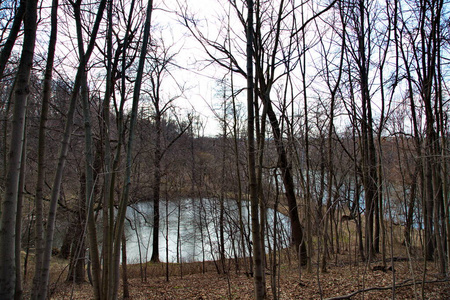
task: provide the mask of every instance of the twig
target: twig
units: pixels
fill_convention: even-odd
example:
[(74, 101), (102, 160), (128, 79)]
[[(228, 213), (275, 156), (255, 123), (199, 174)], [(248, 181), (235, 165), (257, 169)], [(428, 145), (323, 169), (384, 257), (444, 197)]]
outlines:
[[(392, 289), (392, 284), (391, 286), (381, 287), (373, 287), (365, 289), (361, 289), (346, 295), (329, 298), (325, 299), (326, 300), (337, 300), (350, 299), (354, 296), (360, 293), (376, 290), (387, 290)], [(406, 287), (414, 285), (414, 281), (413, 283), (406, 283), (412, 280), (410, 279), (407, 280), (399, 284), (396, 284), (395, 287), (396, 288)], [(437, 280), (432, 281), (416, 282), (415, 284), (433, 283), (448, 282), (450, 278), (445, 278), (447, 279)]]

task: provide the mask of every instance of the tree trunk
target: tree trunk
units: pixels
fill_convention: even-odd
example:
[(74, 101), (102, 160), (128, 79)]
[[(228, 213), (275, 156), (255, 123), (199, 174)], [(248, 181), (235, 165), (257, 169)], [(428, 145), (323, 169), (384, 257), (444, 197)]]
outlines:
[[(311, 195), (310, 158), (309, 125), (308, 108), (307, 85), (306, 80), (306, 56), (307, 48), (305, 38), (302, 38), (301, 46), (302, 58), (300, 61), (300, 71), (301, 75), (304, 110), (304, 138), (306, 169), (304, 175), (306, 177), (304, 189), (306, 209), (305, 208), (306, 228), (306, 236), (307, 250), (300, 254), (302, 259), (301, 265), (306, 263), (308, 273), (312, 273), (312, 265), (311, 263), (312, 255), (312, 199)], [(306, 36), (305, 32), (304, 7), (301, 6), (302, 35)], [(318, 209), (322, 211), (322, 205), (320, 204)], [(296, 244), (294, 239), (294, 243), (299, 252), (297, 242)], [(324, 222), (324, 227), (326, 228), (328, 222)], [(322, 202), (322, 197), (320, 197), (320, 202)], [(304, 241), (301, 245), (305, 245)]]
[[(85, 197), (87, 212), (87, 229), (89, 248), (90, 256), (92, 263), (92, 282), (94, 290), (94, 295), (95, 299), (105, 299), (101, 285), (102, 280), (101, 275), (101, 268), (99, 251), (97, 246), (98, 242), (97, 236), (96, 223), (94, 213), (94, 206), (95, 200), (93, 166), (94, 163), (92, 142), (90, 118), (89, 114), (85, 110), (89, 109), (87, 102), (87, 95), (82, 97), (83, 103), (83, 107), (85, 134), (85, 170), (86, 174)], [(84, 85), (87, 93), (87, 88), (85, 83), (82, 84)], [(86, 81), (85, 77), (82, 81)]]
[(360, 27), (358, 33), (358, 53), (359, 57), (358, 64), (361, 87), (362, 114), (361, 125), (362, 161), (362, 168), (363, 182), (365, 194), (365, 224), (366, 258), (370, 260), (373, 258), (375, 252), (374, 229), (374, 221), (378, 197), (377, 190), (377, 182), (376, 153), (373, 135), (373, 124), (370, 93), (369, 88), (369, 78), (368, 61), (366, 45), (366, 39), (371, 37), (366, 36), (368, 30), (365, 27), (366, 14), (367, 12), (365, 5), (367, 3), (363, 0), (359, 0), (359, 17)]
[[(64, 130), (63, 138), (58, 159), (58, 163), (53, 183), (47, 225), (43, 263), (40, 286), (40, 290), (38, 298), (43, 300), (47, 297), (49, 276), (50, 260), (53, 241), (57, 208), (57, 203), (60, 196), (60, 191), (63, 174), (69, 148), (70, 141), (73, 123), (74, 114), (79, 91), (85, 71), (86, 65), (93, 50), (100, 23), (106, 3), (106, 0), (102, 0), (99, 6), (95, 22), (90, 39), (89, 45), (85, 54), (81, 56), (71, 96), (70, 105), (67, 113), (67, 117)], [(76, 30), (81, 32), (81, 27)]]
[[(265, 145), (266, 119), (267, 115), (266, 113), (266, 109), (264, 106), (260, 120), (260, 124), (257, 119), (256, 125), (257, 127), (257, 154), (257, 176), (256, 174), (258, 196), (260, 208), (259, 218), (261, 241), (261, 252), (262, 262), (263, 268), (267, 267), (265, 250), (266, 224), (266, 201), (264, 195), (263, 186), (262, 182), (263, 176), (264, 151)], [(263, 285), (266, 286), (265, 272), (263, 272)], [(258, 111), (256, 103), (255, 104), (255, 111)]]
[(0, 299), (11, 299), (14, 297), (16, 276), (14, 271), (21, 266), (16, 266), (15, 257), (15, 247), (20, 247), (15, 242), (16, 219), (20, 172), (22, 153), (24, 145), (24, 140), (25, 120), (27, 100), (30, 90), (29, 81), (33, 60), (36, 36), (37, 1), (33, 0), (27, 0), (26, 11), (27, 17), (24, 23), (24, 37), (21, 57), (17, 74), (14, 92), (14, 107), (9, 156), (6, 178), (4, 195), (2, 203), (0, 231)]
[(35, 227), (35, 275), (34, 275), (31, 299), (35, 299), (39, 293), (43, 263), (44, 246), (43, 237), (44, 232), (43, 217), (43, 192), (45, 176), (46, 136), (46, 127), (47, 123), (49, 106), (52, 90), (52, 78), (55, 52), (57, 37), (57, 18), (58, 0), (53, 0), (52, 3), (50, 36), (48, 50), (46, 66), (44, 77), (42, 103), (40, 115), (38, 139), (37, 178), (36, 186), (35, 203), (36, 218)]
[(89, 93), (87, 83), (87, 74), (84, 72), (81, 85), (81, 98), (83, 110), (84, 129), (85, 137), (85, 175), (86, 179), (85, 188), (85, 199), (87, 210), (87, 228), (88, 232), (90, 256), (92, 261), (92, 278), (94, 290), (95, 299), (104, 299), (105, 295), (101, 289), (101, 272), (99, 254), (97, 243), (98, 243), (94, 215), (95, 190), (94, 183), (94, 160), (91, 121), (89, 101)]
[(124, 184), (121, 201), (119, 203), (117, 218), (114, 235), (113, 261), (113, 269), (109, 271), (113, 273), (113, 282), (108, 282), (114, 286), (113, 295), (108, 295), (108, 299), (117, 299), (118, 295), (119, 277), (119, 271), (120, 243), (123, 233), (126, 210), (127, 208), (131, 182), (131, 173), (133, 152), (132, 154), (138, 107), (140, 96), (142, 80), (148, 43), (150, 34), (151, 18), (153, 10), (153, 0), (149, 0), (147, 5), (146, 18), (144, 27), (143, 40), (142, 45), (134, 88), (129, 130), (128, 141), (126, 155), (126, 166), (124, 180)]
[[(25, 181), (26, 154), (27, 142), (27, 135), (25, 131), (24, 138), (19, 179), (19, 185), (17, 206), (16, 223), (16, 230), (15, 243), (16, 247), (15, 251), (16, 267), (16, 278), (15, 295), (15, 299), (18, 300), (22, 299), (23, 292), (23, 288), (21, 272), (22, 272), (21, 265), (22, 236), (21, 238), (22, 230), (22, 222), (23, 214), (22, 216), (23, 206), (23, 201)], [(25, 119), (25, 129), (27, 122)]]
[[(281, 170), (284, 185), (286, 192), (286, 196), (289, 208), (289, 215), (291, 222), (291, 231), (293, 244), (297, 251), (301, 251), (302, 260), (301, 264), (306, 264), (307, 258), (306, 244), (304, 241), (303, 230), (300, 222), (294, 184), (290, 165), (288, 161), (286, 150), (283, 140), (278, 119), (273, 109), (270, 97), (271, 88), (275, 80), (275, 58), (280, 42), (280, 35), (282, 19), (282, 13), (284, 6), (284, 1), (281, 1), (277, 15), (274, 31), (275, 31), (274, 43), (272, 52), (268, 53), (263, 53), (264, 49), (259, 45), (263, 45), (260, 26), (261, 26), (259, 1), (258, 3), (256, 14), (257, 19), (255, 33), (256, 34), (254, 43), (256, 48), (254, 54), (256, 62), (255, 80), (258, 85), (257, 94), (262, 101), (269, 120), (278, 155), (278, 164)], [(266, 61), (263, 57), (267, 54), (270, 61), (270, 65), (267, 70), (263, 70)], [(247, 73), (247, 78), (250, 76)]]
[(153, 191), (153, 241), (151, 261), (154, 262), (159, 262), (159, 247), (160, 215), (160, 197), (161, 175), (161, 130), (162, 132), (161, 123), (161, 112), (159, 108), (159, 99), (155, 99), (154, 103), (155, 105), (155, 124), (156, 130), (155, 145), (154, 158)]
[(104, 183), (102, 200), (103, 218), (103, 233), (104, 241), (102, 246), (103, 260), (102, 279), (103, 277), (102, 292), (103, 295), (112, 294), (113, 285), (107, 284), (113, 280), (111, 271), (113, 268), (113, 251), (112, 243), (113, 239), (114, 213), (114, 188), (112, 185), (113, 169), (112, 171), (111, 153), (110, 134), (111, 130), (110, 125), (110, 104), (111, 98), (114, 88), (114, 83), (112, 77), (112, 33), (114, 24), (112, 20), (113, 16), (113, 1), (109, 0), (107, 10), (107, 26), (106, 75), (106, 85), (104, 97), (102, 104), (101, 118), (100, 122), (100, 136), (101, 140), (97, 144), (97, 151), (103, 162)]
[(288, 162), (287, 155), (282, 138), (278, 120), (273, 110), (270, 99), (266, 96), (264, 100), (264, 105), (267, 106), (267, 115), (268, 115), (276, 145), (278, 156), (278, 161), (279, 167), (282, 173), (282, 178), (285, 190), (286, 199), (287, 199), (289, 211), (289, 215), (291, 222), (291, 232), (293, 244), (296, 250), (297, 251), (301, 251), (302, 265), (306, 265), (307, 261), (307, 257), (306, 244), (304, 240), (303, 230), (299, 219), (298, 208), (295, 192), (295, 188), (291, 171), (291, 168)]
[(253, 13), (254, 5), (253, 0), (247, 0), (248, 15), (247, 16), (247, 39), (246, 43), (247, 67), (247, 111), (248, 117), (247, 121), (248, 147), (249, 188), (250, 192), (252, 231), (253, 246), (254, 276), (255, 298), (256, 300), (265, 299), (266, 295), (266, 289), (263, 283), (263, 273), (264, 271), (262, 261), (261, 239), (258, 212), (259, 214), (259, 206), (256, 176), (256, 157), (255, 138), (254, 134), (255, 130), (254, 93), (253, 70)]
[(21, 0), (18, 8), (15, 14), (13, 23), (10, 30), (8, 37), (6, 41), (2, 46), (2, 50), (0, 54), (0, 79), (2, 79), (4, 71), (6, 67), (9, 58), (20, 30), (23, 18), (26, 8), (26, 3), (30, 1), (25, 0)]
[(224, 204), (225, 198), (225, 188), (226, 180), (225, 175), (226, 153), (227, 127), (227, 120), (226, 89), (225, 82), (223, 85), (223, 96), (222, 101), (223, 109), (222, 132), (222, 141), (221, 173), (221, 177), (219, 202), (219, 251), (220, 259), (221, 271), (224, 275), (226, 273), (225, 264), (225, 241), (224, 224), (225, 208)]
[[(86, 179), (85, 172), (83, 172), (80, 177), (80, 192), (78, 202), (78, 212), (69, 228), (68, 236), (70, 241), (69, 256), (70, 260), (67, 281), (77, 283), (84, 283), (85, 279), (85, 255), (86, 251), (85, 242), (85, 233), (86, 211)], [(61, 248), (61, 253), (63, 252)]]
[(127, 259), (126, 242), (126, 238), (124, 233), (122, 236), (122, 275), (123, 295), (123, 299), (127, 299), (130, 298), (129, 289), (128, 277), (127, 264)]

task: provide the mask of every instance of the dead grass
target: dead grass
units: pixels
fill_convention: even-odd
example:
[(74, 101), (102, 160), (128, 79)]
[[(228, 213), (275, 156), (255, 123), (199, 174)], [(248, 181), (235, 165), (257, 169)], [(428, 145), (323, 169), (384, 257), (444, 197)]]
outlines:
[[(303, 267), (300, 274), (297, 261), (292, 252), (283, 251), (282, 262), (278, 269), (277, 284), (279, 299), (319, 299), (345, 295), (355, 291), (375, 287), (388, 287), (393, 285), (395, 279), (395, 286), (402, 283), (413, 284), (406, 287), (396, 287), (394, 291), (396, 299), (428, 299), (450, 299), (450, 286), (448, 282), (439, 282), (422, 285), (422, 280), (435, 282), (438, 278), (434, 263), (430, 262), (424, 263), (421, 259), (395, 261), (393, 267), (395, 271), (373, 271), (373, 267), (381, 265), (381, 261), (375, 261), (369, 264), (354, 260), (352, 253), (345, 252), (333, 258), (326, 273), (320, 272), (316, 262), (313, 266), (313, 271), (309, 274)], [(165, 263), (147, 264), (147, 281), (141, 276), (141, 265), (132, 265), (128, 266), (131, 299), (253, 299), (253, 278), (247, 276), (243, 270), (236, 270), (234, 260), (228, 260), (228, 267), (230, 271), (226, 274), (218, 274), (214, 262), (177, 264), (169, 264), (169, 281), (165, 281)], [(57, 276), (56, 268), (52, 268), (52, 280), (60, 278), (54, 289), (51, 299), (93, 299), (92, 287), (87, 283), (78, 285), (64, 282), (65, 276), (62, 262), (57, 261), (58, 271), (63, 273)], [(379, 291), (372, 291), (358, 294), (350, 299), (392, 299), (393, 289)], [(273, 298), (273, 292), (271, 284), (271, 272), (266, 269), (267, 292), (268, 298)], [(392, 265), (388, 263), (387, 267)]]
[[(389, 289), (359, 293), (350, 299), (392, 299), (395, 293), (395, 299), (450, 299), (450, 282), (435, 282), (439, 278), (435, 264), (431, 262), (423, 262), (420, 250), (421, 239), (418, 230), (414, 234), (413, 248), (408, 252), (403, 243), (403, 227), (393, 226), (393, 257), (400, 258), (391, 265), (390, 238), (387, 239), (386, 267), (393, 267), (394, 271), (374, 271), (374, 267), (382, 265), (380, 253), (370, 264), (362, 262), (355, 244), (356, 240), (354, 221), (349, 222), (350, 236), (348, 235), (347, 224), (343, 221), (340, 233), (340, 253), (329, 257), (327, 273), (320, 272), (318, 265), (318, 252), (314, 253), (312, 273), (308, 273), (305, 268), (299, 269), (297, 260), (293, 250), (283, 250), (278, 258), (282, 261), (278, 266), (276, 290), (280, 299), (323, 299), (351, 294), (356, 291), (376, 287)], [(227, 274), (218, 274), (215, 262), (201, 262), (177, 264), (169, 264), (169, 281), (166, 281), (166, 263), (149, 263), (142, 265), (137, 264), (127, 266), (131, 299), (253, 299), (253, 278), (246, 275), (243, 259), (238, 260), (239, 270), (234, 260), (227, 260)], [(50, 283), (51, 299), (93, 299), (93, 291), (91, 285), (87, 282), (83, 284), (74, 284), (66, 282), (68, 261), (53, 257), (52, 262)], [(268, 299), (273, 298), (274, 291), (271, 282), (272, 270), (266, 269), (266, 282)], [(28, 299), (33, 273), (29, 272), (26, 280), (24, 299)], [(30, 271), (33, 265), (33, 256), (30, 256), (28, 264)], [(315, 238), (315, 250), (319, 241)], [(434, 282), (422, 285), (423, 281)], [(399, 287), (405, 283), (410, 286)], [(122, 293), (122, 284), (118, 290)]]

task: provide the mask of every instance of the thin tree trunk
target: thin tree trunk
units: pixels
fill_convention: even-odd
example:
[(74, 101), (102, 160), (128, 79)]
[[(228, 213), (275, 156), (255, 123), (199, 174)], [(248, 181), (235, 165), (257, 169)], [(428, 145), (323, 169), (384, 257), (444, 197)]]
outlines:
[(10, 30), (8, 37), (6, 41), (2, 46), (2, 50), (0, 54), (0, 79), (3, 79), (3, 74), (10, 56), (16, 40), (22, 24), (23, 17), (25, 13), (26, 7), (27, 0), (21, 0), (18, 8), (15, 14), (13, 23)]
[[(437, 117), (440, 123), (441, 132), (440, 141), (441, 145), (440, 152), (441, 157), (440, 160), (440, 166), (442, 182), (442, 222), (443, 222), (442, 226), (443, 252), (447, 251), (446, 258), (442, 257), (444, 265), (444, 269), (449, 275), (450, 269), (450, 227), (449, 208), (448, 200), (449, 196), (448, 187), (448, 158), (445, 156), (449, 148), (447, 144), (447, 138), (449, 134), (448, 129), (448, 122), (446, 114), (444, 113), (443, 92), (443, 85), (444, 79), (442, 75), (441, 51), (438, 51), (437, 56), (437, 75), (436, 86), (438, 102), (435, 104), (439, 106)], [(438, 34), (441, 35), (440, 30), (438, 30)], [(447, 265), (445, 265), (445, 258), (447, 261)], [(442, 256), (446, 256), (444, 252)], [(437, 39), (441, 41), (441, 38)]]
[(370, 31), (366, 27), (367, 15), (366, 2), (363, 0), (359, 1), (358, 21), (360, 24), (358, 35), (358, 64), (361, 87), (362, 114), (361, 125), (362, 159), (362, 165), (363, 183), (365, 191), (365, 230), (366, 252), (366, 259), (371, 260), (375, 254), (374, 227), (374, 220), (378, 198), (377, 193), (377, 185), (376, 152), (374, 144), (373, 131), (373, 123), (371, 105), (371, 100), (369, 86), (369, 74), (368, 63), (369, 59), (366, 47), (366, 39), (370, 38)]
[(297, 201), (295, 194), (295, 188), (291, 171), (288, 161), (287, 155), (282, 138), (278, 120), (273, 110), (271, 102), (267, 95), (263, 105), (267, 106), (267, 113), (272, 128), (272, 132), (274, 137), (278, 155), (278, 160), (279, 166), (282, 172), (282, 177), (289, 210), (289, 215), (291, 222), (291, 231), (293, 244), (297, 251), (302, 251), (301, 255), (302, 259), (301, 264), (306, 266), (307, 260), (307, 254), (303, 231), (299, 218)]
[[(70, 105), (67, 113), (67, 117), (64, 130), (63, 139), (61, 143), (60, 153), (58, 158), (58, 162), (52, 188), (47, 226), (43, 263), (40, 286), (40, 290), (38, 298), (43, 300), (47, 297), (49, 276), (50, 260), (53, 241), (57, 208), (57, 203), (60, 196), (60, 191), (63, 174), (70, 142), (73, 123), (74, 114), (79, 91), (85, 71), (86, 65), (93, 50), (100, 23), (106, 3), (106, 0), (102, 0), (99, 6), (95, 22), (87, 51), (81, 58), (77, 72), (71, 96)], [(93, 267), (96, 262), (93, 256)], [(76, 30), (81, 32), (81, 27)], [(91, 250), (96, 247), (90, 247)]]
[(15, 255), (15, 248), (20, 246), (15, 244), (17, 203), (18, 199), (19, 183), (22, 153), (24, 150), (24, 140), (25, 120), (27, 100), (30, 90), (29, 83), (34, 54), (36, 36), (37, 4), (37, 0), (28, 0), (26, 10), (27, 17), (24, 23), (24, 37), (21, 57), (17, 74), (14, 92), (14, 107), (9, 156), (5, 185), (5, 190), (2, 203), (0, 231), (0, 299), (13, 299), (15, 290), (15, 268), (21, 266), (16, 266)]
[(259, 206), (256, 176), (256, 157), (255, 138), (254, 134), (255, 130), (254, 93), (253, 70), (253, 13), (254, 5), (253, 0), (247, 0), (248, 15), (247, 16), (247, 44), (246, 48), (247, 58), (247, 107), (248, 117), (247, 121), (248, 141), (248, 156), (249, 182), (251, 209), (252, 232), (253, 246), (254, 274), (255, 298), (258, 299), (265, 299), (266, 295), (266, 290), (263, 281), (263, 269), (261, 253), (260, 230), (258, 212), (259, 214)]
[(34, 275), (31, 299), (36, 299), (40, 288), (44, 249), (43, 238), (44, 231), (43, 218), (43, 196), (46, 147), (46, 127), (48, 116), (49, 104), (52, 91), (51, 87), (55, 52), (57, 37), (57, 18), (58, 0), (53, 0), (52, 3), (50, 36), (48, 50), (46, 66), (43, 84), (43, 91), (38, 138), (38, 149), (37, 176), (35, 200), (35, 208), (36, 212), (35, 219), (35, 275)]
[(277, 283), (278, 269), (277, 269), (279, 262), (277, 261), (278, 247), (279, 249), (278, 242), (278, 237), (277, 233), (278, 229), (278, 216), (279, 194), (280, 194), (277, 173), (277, 169), (275, 169), (274, 172), (275, 191), (276, 195), (275, 196), (275, 200), (273, 212), (274, 212), (273, 221), (273, 238), (272, 263), (270, 267), (272, 271), (271, 276), (271, 287), (274, 300), (279, 300), (279, 287)]
[(232, 95), (233, 105), (233, 115), (234, 119), (233, 128), (233, 134), (235, 157), (236, 177), (238, 190), (237, 193), (237, 202), (239, 218), (240, 243), (240, 245), (242, 250), (244, 266), (244, 271), (248, 273), (249, 271), (246, 254), (245, 240), (245, 228), (243, 220), (242, 201), (243, 203), (242, 190), (242, 186), (240, 168), (239, 155), (238, 144), (237, 115), (235, 101), (234, 92), (232, 91), (233, 97)]
[[(257, 145), (258, 149), (257, 166), (257, 186), (258, 194), (260, 209), (260, 214), (259, 219), (260, 219), (261, 245), (261, 251), (262, 263), (264, 269), (267, 265), (266, 260), (265, 248), (266, 226), (266, 201), (264, 197), (263, 184), (262, 186), (263, 170), (263, 165), (266, 130), (266, 107), (264, 107), (261, 117), (261, 121), (258, 125), (259, 130), (257, 130)], [(263, 272), (263, 285), (266, 286), (265, 272)], [(254, 110), (257, 111), (257, 109)]]
[(223, 90), (222, 101), (223, 109), (222, 132), (222, 141), (221, 173), (221, 183), (219, 201), (219, 251), (221, 268), (221, 272), (224, 274), (226, 273), (225, 262), (225, 243), (224, 222), (225, 208), (224, 204), (225, 198), (225, 188), (226, 180), (225, 176), (226, 172), (225, 173), (226, 155), (227, 127), (227, 116), (226, 93), (226, 85), (223, 81)]
[(126, 299), (130, 298), (129, 287), (128, 279), (127, 262), (126, 240), (126, 238), (125, 233), (123, 233), (122, 238), (122, 275), (123, 295), (123, 299)]
[[(18, 300), (22, 299), (23, 291), (23, 286), (21, 272), (21, 260), (22, 240), (21, 236), (22, 230), (22, 222), (23, 200), (25, 181), (26, 154), (27, 142), (27, 135), (25, 131), (24, 138), (22, 154), (20, 171), (19, 180), (19, 185), (17, 206), (16, 223), (16, 230), (15, 243), (16, 247), (15, 251), (16, 267), (16, 276), (15, 295), (15, 299)], [(25, 119), (25, 129), (27, 122)]]
[(85, 136), (85, 166), (86, 178), (85, 193), (87, 208), (87, 225), (89, 241), (89, 246), (92, 264), (94, 294), (96, 299), (105, 299), (101, 289), (101, 275), (99, 253), (98, 253), (96, 228), (94, 216), (94, 163), (92, 139), (92, 134), (89, 101), (87, 82), (87, 74), (84, 73), (81, 86), (81, 97), (83, 109), (84, 126)]
[[(305, 38), (303, 38), (301, 45), (302, 58), (300, 61), (300, 67), (302, 86), (304, 110), (304, 128), (305, 150), (306, 169), (305, 172), (306, 181), (304, 186), (306, 209), (306, 233), (307, 251), (301, 254), (302, 259), (306, 262), (308, 274), (312, 272), (312, 266), (311, 262), (312, 256), (312, 210), (310, 174), (309, 128), (308, 107), (307, 87), (306, 80), (306, 52), (307, 50)], [(302, 12), (301, 17), (303, 25), (305, 21), (304, 18), (304, 7), (301, 5)], [(302, 35), (306, 36), (305, 29), (302, 25)], [(319, 210), (322, 210), (322, 205), (319, 205)], [(324, 228), (326, 228), (327, 224), (325, 221)]]
[(69, 255), (70, 259), (69, 268), (67, 279), (68, 282), (72, 281), (75, 283), (84, 283), (85, 279), (85, 255), (86, 251), (85, 242), (86, 213), (86, 179), (85, 172), (82, 172), (80, 179), (80, 192), (78, 200), (78, 213), (69, 228), (67, 235), (70, 235), (69, 250)]
[[(441, 148), (445, 146), (440, 142), (444, 140), (438, 135), (445, 136), (444, 128), (445, 130), (444, 124), (445, 120), (442, 113), (443, 107), (442, 91), (441, 60), (440, 48), (441, 38), (441, 25), (440, 20), (442, 5), (439, 0), (437, 3), (437, 11), (435, 23), (435, 36), (433, 39), (436, 48), (435, 50), (436, 54), (435, 55), (436, 64), (434, 72), (435, 82), (435, 98), (436, 98), (434, 106), (437, 130), (434, 145), (434, 190), (436, 195), (435, 198), (435, 218), (437, 250), (439, 258), (438, 265), (439, 271), (441, 276), (448, 274), (446, 259), (445, 248), (447, 244), (445, 241), (445, 231), (447, 222), (445, 218), (446, 214), (444, 210), (448, 210), (448, 208), (444, 206), (445, 200), (448, 195), (442, 192), (448, 188), (442, 184), (446, 180), (442, 178), (442, 174), (447, 177), (447, 174), (441, 172), (442, 164), (440, 160), (440, 156), (442, 152)], [(445, 156), (441, 159), (445, 162)]]
[[(324, 253), (322, 259), (322, 267), (321, 265), (322, 272), (326, 272), (326, 262), (327, 258), (326, 255), (328, 251), (327, 246), (327, 238), (328, 208), (331, 204), (333, 179), (334, 172), (333, 155), (332, 141), (334, 129), (335, 104), (336, 100), (336, 96), (340, 83), (342, 75), (344, 59), (344, 53), (346, 45), (346, 35), (344, 34), (342, 38), (341, 54), (339, 64), (338, 77), (333, 88), (331, 85), (331, 81), (327, 83), (331, 93), (330, 113), (329, 120), (328, 132), (327, 141), (327, 155), (328, 167), (327, 182), (328, 186), (327, 193), (327, 210), (325, 215), (324, 226)], [(343, 31), (345, 31), (345, 22), (343, 22)], [(327, 65), (327, 70), (329, 71), (328, 63)], [(320, 206), (318, 210), (323, 210)]]
[(103, 253), (102, 286), (102, 295), (112, 294), (113, 284), (107, 284), (113, 281), (112, 272), (111, 274), (113, 258), (112, 244), (114, 228), (114, 200), (113, 187), (111, 186), (112, 170), (110, 136), (110, 106), (111, 96), (113, 92), (112, 65), (112, 48), (113, 6), (113, 1), (109, 0), (107, 8), (107, 27), (106, 74), (106, 85), (101, 114), (103, 119), (100, 122), (100, 131), (102, 143), (100, 147), (103, 158), (104, 185), (102, 202), (103, 208), (103, 230), (104, 242), (102, 246)]
[(161, 175), (161, 133), (162, 129), (161, 122), (161, 117), (162, 113), (159, 108), (159, 99), (154, 99), (155, 111), (155, 120), (156, 134), (155, 141), (154, 162), (153, 185), (153, 240), (151, 262), (160, 262), (159, 255), (159, 242), (160, 220), (160, 197)]
[[(121, 96), (121, 100), (118, 111), (116, 125), (117, 123), (118, 139), (115, 154), (111, 169), (111, 174), (106, 174), (105, 188), (109, 189), (109, 191), (105, 193), (104, 201), (107, 202), (109, 222), (108, 228), (109, 242), (108, 246), (111, 248), (108, 252), (109, 257), (109, 264), (105, 262), (104, 267), (108, 269), (108, 279), (103, 278), (103, 283), (105, 287), (114, 286), (109, 283), (114, 281), (112, 270), (114, 269), (114, 244), (115, 240), (113, 227), (115, 226), (114, 211), (114, 198), (115, 184), (118, 172), (121, 156), (122, 149), (125, 137), (124, 114), (124, 106), (126, 99), (126, 78), (125, 74), (127, 67), (127, 51), (130, 37), (131, 27), (131, 21), (135, 4), (135, 0), (132, 0), (127, 21), (127, 29), (125, 34), (123, 47), (122, 50), (122, 73), (120, 94)], [(103, 114), (109, 114), (109, 105), (110, 97), (105, 97), (103, 107)], [(113, 83), (106, 89), (112, 96)], [(106, 169), (109, 162), (105, 156), (104, 161)], [(106, 145), (109, 141), (109, 134), (106, 137)], [(114, 290), (109, 289), (108, 293), (114, 293)], [(108, 16), (110, 23), (111, 21), (111, 16)]]
[(120, 242), (123, 234), (125, 216), (130, 190), (131, 180), (132, 154), (138, 107), (140, 96), (143, 73), (150, 33), (151, 19), (153, 8), (153, 0), (149, 0), (147, 5), (145, 25), (144, 28), (143, 40), (135, 84), (134, 88), (128, 140), (126, 155), (126, 165), (123, 190), (121, 199), (118, 210), (114, 236), (114, 247), (113, 251), (114, 267), (111, 271), (114, 275), (114, 281), (108, 283), (114, 285), (113, 295), (108, 295), (108, 299), (117, 299), (118, 295)]

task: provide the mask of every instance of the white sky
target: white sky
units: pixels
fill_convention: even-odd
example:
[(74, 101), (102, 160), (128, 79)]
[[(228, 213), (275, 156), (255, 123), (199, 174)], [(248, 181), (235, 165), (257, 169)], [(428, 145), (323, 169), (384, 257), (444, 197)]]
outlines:
[[(209, 23), (209, 30), (215, 28), (216, 15), (223, 9), (219, 3), (225, 1), (213, 0), (209, 1), (203, 0), (154, 0), (154, 9), (152, 17), (152, 25), (155, 29), (152, 34), (157, 38), (163, 37), (166, 46), (171, 46), (174, 52), (179, 52), (175, 58), (175, 62), (184, 69), (177, 70), (173, 68), (171, 72), (179, 85), (184, 85), (186, 89), (182, 96), (174, 102), (176, 112), (181, 119), (186, 119), (188, 113), (199, 115), (202, 119), (205, 135), (214, 136), (220, 133), (220, 125), (211, 108), (219, 106), (221, 100), (216, 98), (216, 79), (221, 78), (225, 72), (221, 69), (214, 66), (205, 67), (201, 61), (208, 57), (196, 40), (192, 38), (185, 27), (180, 24), (179, 18), (173, 11), (180, 11), (178, 2), (182, 3), (187, 2), (189, 11), (194, 13), (202, 21), (202, 25)], [(71, 10), (66, 0), (60, 0), (60, 6), (58, 12), (58, 31), (57, 54), (55, 62), (55, 70), (70, 80), (74, 80), (76, 69), (73, 67), (78, 65), (78, 53), (73, 15)], [(38, 27), (38, 37), (35, 58), (39, 61), (35, 68), (44, 71), (47, 54), (50, 21), (49, 17), (50, 11), (50, 0), (43, 0), (42, 9), (40, 10), (41, 20)], [(175, 84), (169, 77), (167, 83), (163, 84), (163, 100), (180, 94)], [(97, 73), (93, 68), (90, 73), (92, 84), (99, 86), (104, 85), (104, 76), (105, 70), (101, 69)], [(99, 32), (98, 43), (104, 43), (104, 37)], [(95, 55), (99, 55), (96, 49), (91, 57), (91, 62), (95, 61)], [(147, 0), (142, 0), (144, 6), (147, 5)], [(20, 40), (15, 48), (19, 50)]]
[[(217, 87), (216, 80), (224, 77), (224, 70), (214, 65), (206, 67), (204, 60), (209, 58), (199, 43), (193, 38), (185, 27), (179, 23), (179, 17), (172, 13), (156, 9), (153, 16), (154, 18), (152, 23), (167, 26), (163, 34), (165, 38), (175, 41), (175, 48), (181, 49), (175, 59), (178, 65), (185, 69), (174, 72), (179, 80), (179, 84), (184, 83), (189, 87), (181, 98), (176, 102), (180, 109), (181, 113), (191, 112), (194, 108), (197, 114), (201, 116), (205, 127), (205, 135), (213, 136), (219, 134), (221, 130), (220, 125), (212, 110), (220, 106), (221, 99), (217, 99), (216, 92)], [(216, 29), (218, 16), (223, 9), (219, 1), (193, 0), (195, 1), (173, 0), (168, 1), (155, 1), (155, 8), (162, 7), (166, 10), (175, 10), (180, 11), (178, 2), (188, 2), (188, 11), (192, 13), (200, 20), (199, 24), (210, 34)]]
[[(176, 111), (180, 118), (184, 118), (195, 110), (196, 114), (201, 116), (206, 135), (213, 136), (221, 133), (220, 125), (211, 108), (219, 108), (222, 101), (216, 94), (218, 88), (216, 80), (224, 77), (226, 71), (219, 66), (211, 65), (205, 67), (205, 60), (209, 58), (199, 43), (191, 37), (186, 28), (180, 24), (179, 18), (174, 12), (180, 12), (179, 2), (185, 7), (187, 2), (189, 12), (195, 15), (202, 32), (210, 37), (216, 37), (219, 29), (224, 23), (220, 21), (220, 16), (228, 11), (227, 0), (155, 0), (152, 25), (159, 30), (153, 31), (155, 38), (162, 37), (166, 46), (173, 45), (173, 51), (180, 52), (175, 58), (176, 63), (184, 69), (178, 70), (174, 69), (171, 71), (178, 84), (184, 85), (186, 89), (182, 96), (175, 101)], [(73, 18), (68, 12), (67, 6), (61, 5), (59, 13), (60, 22), (58, 39), (59, 55), (63, 60), (55, 64), (59, 72), (67, 73), (67, 77), (73, 79), (74, 75), (70, 74), (77, 62), (76, 53), (75, 33), (70, 25), (64, 26), (63, 23), (73, 22)], [(40, 43), (37, 56), (45, 61), (48, 36), (46, 24), (40, 24)], [(169, 78), (164, 88), (163, 98), (167, 99), (180, 94), (174, 82)], [(241, 44), (245, 39), (242, 24), (238, 21), (231, 21), (233, 31), (242, 39)], [(241, 75), (235, 75), (234, 79), (237, 86), (242, 87), (246, 85)], [(309, 51), (308, 56), (311, 65), (314, 61), (313, 51)], [(238, 96), (238, 101), (245, 102), (245, 92)], [(311, 99), (316, 96), (315, 92), (310, 92)], [(223, 42), (223, 37), (218, 37), (217, 42)], [(105, 80), (100, 78), (93, 75), (94, 80)], [(43, 10), (43, 15), (49, 12), (48, 8)], [(104, 42), (103, 37), (98, 39), (100, 44)], [(240, 46), (245, 50), (245, 44)], [(314, 38), (314, 34), (307, 36)], [(145, 6), (147, 0), (143, 0)]]

